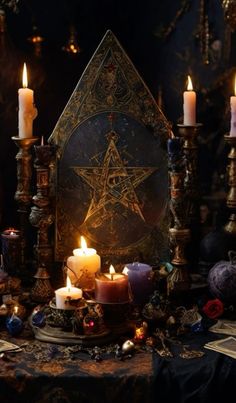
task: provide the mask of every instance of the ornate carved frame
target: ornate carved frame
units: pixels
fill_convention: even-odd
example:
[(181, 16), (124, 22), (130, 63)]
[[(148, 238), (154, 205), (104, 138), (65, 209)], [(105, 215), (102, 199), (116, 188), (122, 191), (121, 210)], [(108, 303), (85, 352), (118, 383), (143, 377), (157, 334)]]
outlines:
[(170, 133), (170, 126), (128, 57), (111, 31), (108, 30), (83, 74), (65, 108), (49, 140), (57, 146), (57, 158), (53, 173), (53, 186), (56, 213), (55, 226), (55, 260), (60, 261), (78, 245), (79, 235), (85, 235), (89, 244), (96, 248), (102, 256), (119, 261), (134, 259), (141, 255), (147, 260), (164, 257), (167, 253), (168, 225), (168, 173), (166, 147), (166, 140)]

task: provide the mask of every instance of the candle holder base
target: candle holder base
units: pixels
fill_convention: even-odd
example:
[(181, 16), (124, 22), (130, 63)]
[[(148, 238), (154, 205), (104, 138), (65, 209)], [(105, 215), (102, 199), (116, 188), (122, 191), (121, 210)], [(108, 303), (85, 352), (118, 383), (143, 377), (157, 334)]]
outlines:
[(91, 347), (99, 345), (103, 345), (110, 342), (114, 340), (115, 336), (110, 330), (106, 329), (96, 334), (90, 335), (77, 335), (71, 331), (66, 331), (61, 328), (57, 328), (47, 325), (45, 327), (41, 328), (32, 325), (30, 321), (34, 334), (34, 335), (37, 340), (49, 343), (54, 343), (64, 345), (80, 345), (88, 347)]
[(79, 345), (89, 347), (105, 344), (112, 341), (116, 338), (116, 335), (104, 325), (102, 314), (97, 303), (93, 301), (82, 300), (74, 310), (69, 310), (57, 309), (57, 308), (53, 300), (40, 311), (45, 318), (43, 327), (36, 326), (34, 323), (34, 312), (30, 317), (29, 321), (36, 339), (41, 341), (66, 345)]

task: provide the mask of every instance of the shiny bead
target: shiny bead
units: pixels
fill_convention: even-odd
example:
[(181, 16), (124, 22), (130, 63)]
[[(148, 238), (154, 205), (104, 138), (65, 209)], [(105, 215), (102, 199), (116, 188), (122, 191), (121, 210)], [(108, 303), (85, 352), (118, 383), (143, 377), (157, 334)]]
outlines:
[(135, 347), (134, 343), (130, 340), (125, 341), (122, 345), (122, 352), (126, 353), (130, 353), (130, 352), (134, 351)]

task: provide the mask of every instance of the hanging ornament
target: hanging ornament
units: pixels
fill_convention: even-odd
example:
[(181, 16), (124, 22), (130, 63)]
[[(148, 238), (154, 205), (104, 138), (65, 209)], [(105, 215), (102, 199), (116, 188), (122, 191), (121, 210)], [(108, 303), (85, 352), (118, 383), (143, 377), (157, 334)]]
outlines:
[(38, 30), (37, 26), (33, 26), (33, 31), (32, 35), (28, 38), (28, 41), (33, 45), (34, 53), (36, 57), (40, 57), (42, 53), (42, 43), (44, 40), (44, 39), (40, 34)]
[(231, 30), (233, 33), (236, 29), (236, 0), (222, 0), (222, 6), (224, 13), (225, 20), (227, 24), (229, 24)]
[(77, 33), (73, 25), (71, 25), (70, 28), (70, 35), (68, 40), (65, 46), (61, 47), (63, 48), (61, 49), (69, 54), (77, 54), (81, 52), (81, 50), (78, 44), (77, 37), (76, 39)]

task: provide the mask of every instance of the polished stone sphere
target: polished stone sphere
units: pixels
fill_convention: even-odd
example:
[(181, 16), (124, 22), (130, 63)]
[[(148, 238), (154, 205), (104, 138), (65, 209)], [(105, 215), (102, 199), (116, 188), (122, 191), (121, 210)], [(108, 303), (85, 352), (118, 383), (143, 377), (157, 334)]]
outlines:
[(212, 268), (209, 272), (208, 277), (208, 281), (210, 292), (216, 297), (225, 302), (232, 303), (236, 302), (236, 261), (220, 261), (212, 267)]

